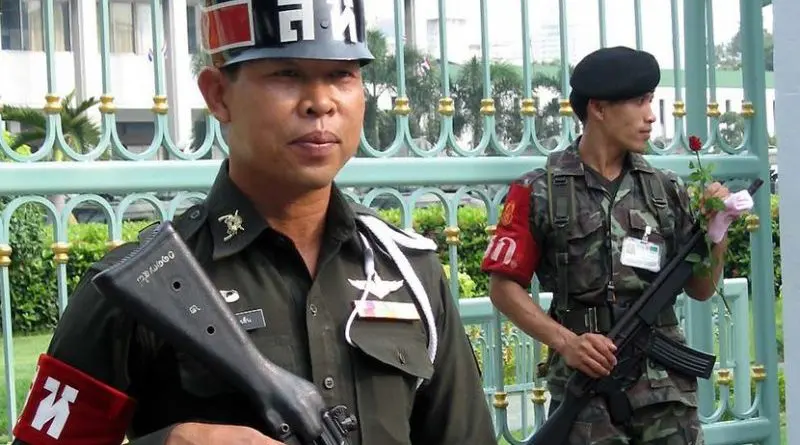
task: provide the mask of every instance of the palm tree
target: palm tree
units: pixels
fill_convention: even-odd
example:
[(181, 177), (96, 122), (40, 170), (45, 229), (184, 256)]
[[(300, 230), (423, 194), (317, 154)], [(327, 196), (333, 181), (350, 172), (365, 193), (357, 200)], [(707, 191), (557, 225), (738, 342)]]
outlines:
[[(363, 126), (366, 139), (374, 148), (386, 148), (395, 138), (396, 118), (391, 111), (378, 108), (381, 96), (387, 95), (393, 97), (397, 96), (397, 79), (396, 54), (391, 52), (388, 37), (379, 29), (369, 29), (367, 33), (367, 42), (374, 59), (362, 72), (366, 103), (366, 108)], [(438, 137), (440, 121), (436, 112), (441, 89), (438, 62), (429, 55), (412, 46), (403, 46), (405, 85), (405, 95), (409, 100), (412, 112), (408, 117), (411, 134), (415, 139), (428, 140)]]
[[(71, 148), (80, 153), (87, 153), (97, 146), (100, 140), (101, 131), (100, 126), (85, 113), (100, 102), (93, 97), (83, 101), (73, 108), (74, 91), (66, 95), (61, 101), (61, 110), (60, 114), (62, 131), (66, 142)], [(14, 121), (20, 123), (23, 129), (14, 135), (10, 144), (13, 150), (25, 145), (36, 145), (45, 140), (47, 131), (47, 117), (41, 110), (25, 107), (4, 106), (2, 114), (5, 121)], [(63, 153), (57, 147), (54, 151), (54, 160), (59, 161), (63, 160)], [(34, 148), (34, 152), (38, 149)]]
[[(61, 99), (61, 108), (60, 115), (62, 132), (67, 145), (77, 152), (83, 154), (87, 153), (96, 147), (100, 140), (101, 131), (100, 126), (85, 113), (100, 102), (92, 96), (73, 107), (74, 90)], [(4, 121), (14, 121), (20, 123), (22, 130), (13, 135), (9, 144), (13, 150), (17, 150), (33, 144), (32, 152), (36, 152), (39, 146), (45, 139), (47, 135), (47, 116), (40, 110), (28, 107), (4, 106), (2, 114)], [(59, 212), (64, 208), (65, 195), (51, 195), (51, 200)], [(58, 162), (64, 161), (63, 151), (57, 145), (53, 151), (53, 161)], [(70, 215), (70, 222), (76, 222), (74, 216)]]
[[(523, 121), (519, 113), (522, 96), (523, 75), (520, 67), (501, 61), (492, 61), (490, 65), (492, 99), (494, 99), (496, 128), (497, 134), (504, 143), (513, 145), (521, 139), (523, 128)], [(484, 120), (480, 113), (481, 101), (484, 97), (484, 87), (482, 58), (473, 57), (458, 69), (458, 73), (452, 87), (455, 104), (457, 110), (453, 124), (455, 136), (460, 137), (468, 131), (472, 132), (471, 143), (473, 147), (478, 144), (482, 135)], [(552, 140), (560, 135), (561, 121), (559, 114), (559, 99), (561, 95), (561, 82), (553, 75), (535, 72), (531, 81), (532, 96), (537, 111), (534, 119), (538, 139), (551, 149), (554, 145)], [(542, 98), (545, 93), (553, 98), (546, 102)], [(489, 151), (488, 155), (492, 156), (497, 154)]]

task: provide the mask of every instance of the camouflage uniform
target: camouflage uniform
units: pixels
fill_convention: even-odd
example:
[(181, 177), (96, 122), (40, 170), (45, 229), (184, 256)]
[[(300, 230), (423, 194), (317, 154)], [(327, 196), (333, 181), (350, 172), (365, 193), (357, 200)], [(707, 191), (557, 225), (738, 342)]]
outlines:
[[(542, 253), (536, 271), (542, 290), (554, 292), (550, 315), (577, 334), (588, 332), (608, 333), (615, 317), (614, 313), (631, 304), (649, 285), (656, 273), (623, 265), (620, 261), (622, 243), (626, 236), (642, 238), (648, 225), (652, 230), (647, 240), (661, 245), (662, 266), (690, 230), (694, 221), (685, 187), (677, 175), (653, 168), (641, 155), (629, 153), (621, 175), (613, 184), (584, 166), (577, 151), (578, 140), (565, 150), (550, 155), (548, 162), (551, 172), (550, 184), (562, 183), (567, 193), (573, 193), (571, 223), (566, 227), (554, 226), (559, 214), (556, 190), (548, 190), (548, 169), (537, 169), (523, 176), (518, 182), (531, 188), (529, 232)], [(683, 376), (647, 360), (640, 378), (626, 391), (635, 414), (627, 426), (621, 428), (612, 424), (602, 399), (596, 399), (582, 412), (571, 433), (570, 445), (646, 444), (650, 445), (703, 444), (702, 432), (697, 416), (696, 379)], [(562, 397), (565, 383), (571, 372), (561, 356), (551, 352), (547, 365), (542, 367), (553, 399), (551, 411)], [(659, 316), (659, 329), (674, 339), (686, 343), (671, 306)], [(559, 230), (563, 233), (568, 262), (565, 276), (558, 277)], [(590, 321), (596, 320), (595, 326), (586, 326), (587, 314)], [(559, 287), (560, 278), (565, 284)]]

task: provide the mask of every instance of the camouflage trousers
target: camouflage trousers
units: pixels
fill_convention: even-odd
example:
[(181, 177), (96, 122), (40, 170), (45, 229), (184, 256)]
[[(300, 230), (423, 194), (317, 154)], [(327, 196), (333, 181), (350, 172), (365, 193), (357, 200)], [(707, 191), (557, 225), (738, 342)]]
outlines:
[[(570, 432), (568, 441), (568, 445), (705, 445), (703, 433), (696, 409), (679, 402), (667, 402), (646, 406), (635, 410), (631, 419), (624, 425), (613, 425), (604, 401), (600, 398), (594, 398), (579, 415)], [(552, 401), (549, 412), (552, 413), (558, 405), (558, 401)]]

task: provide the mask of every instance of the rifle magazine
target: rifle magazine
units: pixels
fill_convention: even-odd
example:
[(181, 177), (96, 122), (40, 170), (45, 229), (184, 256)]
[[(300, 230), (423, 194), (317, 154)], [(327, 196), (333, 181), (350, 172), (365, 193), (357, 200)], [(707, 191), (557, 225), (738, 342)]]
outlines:
[(666, 367), (691, 377), (708, 379), (711, 375), (716, 361), (716, 356), (692, 348), (671, 338), (659, 331), (653, 330), (650, 337), (650, 342), (647, 349), (647, 355), (651, 359)]

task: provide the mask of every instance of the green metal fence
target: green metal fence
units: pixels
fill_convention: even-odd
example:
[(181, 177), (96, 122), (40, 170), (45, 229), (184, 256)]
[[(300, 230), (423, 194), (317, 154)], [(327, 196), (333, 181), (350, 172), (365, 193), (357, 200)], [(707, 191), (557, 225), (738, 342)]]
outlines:
[[(464, 243), (487, 243), (488, 237), (464, 239), (457, 210), (469, 206), (486, 208), (486, 235), (491, 234), (509, 181), (544, 163), (544, 154), (565, 147), (578, 133), (568, 101), (568, 18), (572, 12), (562, 0), (549, 13), (560, 16), (560, 66), (540, 64), (530, 50), (531, 30), (528, 25), (535, 2), (520, 0), (511, 12), (481, 0), (469, 4), (480, 9), (481, 53), (471, 61), (455, 64), (448, 59), (448, 22), (438, 21), (440, 53), (427, 55), (420, 49), (404, 46), (407, 1), (394, 0), (394, 53), (385, 51), (388, 36), (372, 31), (369, 38), (378, 59), (365, 73), (368, 102), (360, 155), (347, 165), (337, 180), (352, 199), (371, 206), (400, 208), (402, 225), (412, 227), (412, 210), (435, 199), (444, 207), (444, 232), (453, 294), (459, 298), (458, 274), (465, 260), (458, 255)], [(185, 148), (175, 141), (165, 83), (165, 55), (154, 52), (154, 136), (148, 148), (134, 153), (119, 140), (112, 82), (108, 0), (99, 1), (100, 51), (102, 68), (101, 131), (95, 146), (79, 146), (62, 119), (61, 91), (55, 89), (58, 72), (54, 34), (54, 0), (42, 0), (48, 94), (43, 108), (45, 136), (27, 153), (16, 151), (1, 137), (0, 195), (8, 198), (0, 219), (0, 279), (6, 394), (5, 407), (8, 426), (18, 415), (18, 397), (28, 389), (18, 384), (31, 376), (14, 375), (10, 266), (17, 246), (11, 244), (12, 218), (22, 206), (33, 202), (45, 208), (53, 228), (52, 259), (57, 279), (56, 299), (59, 312), (67, 305), (72, 246), (67, 234), (71, 213), (80, 206), (95, 205), (107, 220), (109, 246), (121, 243), (123, 222), (135, 203), (151, 203), (155, 219), (169, 219), (207, 192), (220, 162), (210, 154), (227, 154), (222, 128), (211, 118), (196, 126), (195, 139)], [(779, 444), (779, 402), (769, 194), (763, 187), (757, 196), (752, 241), (752, 274), (749, 279), (726, 279), (725, 288), (733, 303), (733, 317), (723, 317), (717, 298), (708, 303), (681, 300), (679, 314), (692, 346), (719, 354), (719, 368), (713, 380), (700, 382), (701, 411), (709, 444), (757, 443)], [(712, 1), (670, 0), (672, 29), (674, 77), (663, 81), (674, 86), (670, 136), (653, 142), (649, 158), (658, 166), (688, 176), (691, 157), (684, 154), (688, 135), (699, 135), (705, 142), (704, 155), (720, 179), (769, 179), (762, 13), (760, 1), (716, 2), (726, 8), (740, 8), (741, 24), (743, 102), (739, 114), (744, 131), (734, 143), (720, 131), (720, 109), (716, 96), (714, 58)], [(543, 421), (548, 395), (534, 371), (542, 352), (540, 345), (511, 327), (492, 307), (486, 296), (460, 299), (461, 314), (482, 360), (487, 400), (495, 414), (498, 437), (517, 444)], [(523, 52), (521, 66), (492, 61), (489, 16), (505, 14), (509, 26), (520, 26)], [(153, 48), (163, 48), (164, 0), (151, 0)], [(635, 46), (644, 49), (642, 14), (643, 1), (634, 0)], [(599, 0), (600, 34), (597, 46), (607, 45), (605, 16), (615, 11)], [(545, 307), (550, 295), (537, 293), (534, 282), (531, 295)], [(448, 17), (445, 0), (438, 0), (439, 17)], [(0, 84), (0, 95), (15, 85)], [(549, 101), (540, 90), (549, 91), (555, 98)], [(392, 109), (380, 106), (390, 96)]]

